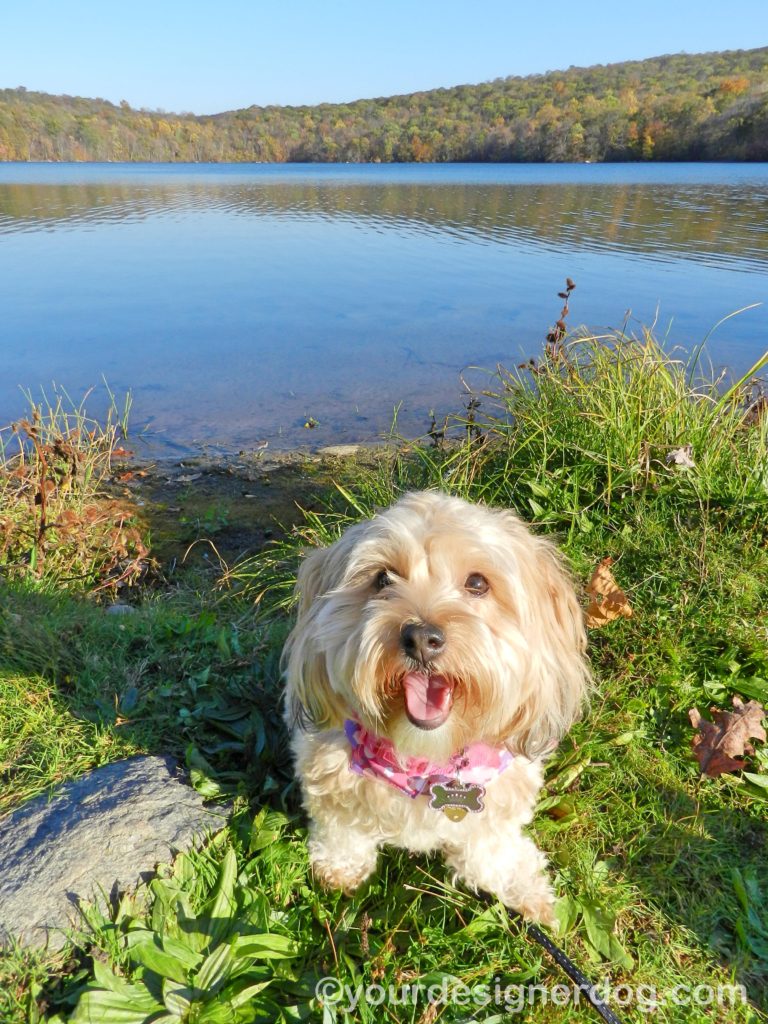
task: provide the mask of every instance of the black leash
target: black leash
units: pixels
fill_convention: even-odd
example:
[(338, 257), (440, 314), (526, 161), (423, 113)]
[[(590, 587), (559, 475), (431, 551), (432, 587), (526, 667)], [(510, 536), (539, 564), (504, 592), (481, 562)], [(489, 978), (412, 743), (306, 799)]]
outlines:
[(540, 945), (544, 948), (581, 992), (600, 1016), (609, 1024), (622, 1024), (621, 1020), (600, 997), (595, 987), (589, 979), (551, 939), (535, 925), (526, 921), (516, 912), (508, 910), (509, 916), (520, 921), (528, 934)]

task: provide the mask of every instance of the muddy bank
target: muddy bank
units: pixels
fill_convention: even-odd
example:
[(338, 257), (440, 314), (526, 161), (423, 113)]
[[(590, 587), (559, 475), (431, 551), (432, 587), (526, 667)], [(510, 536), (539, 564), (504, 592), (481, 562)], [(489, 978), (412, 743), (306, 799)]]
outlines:
[(162, 575), (174, 574), (183, 568), (219, 567), (222, 560), (229, 565), (257, 552), (272, 541), (281, 537), (303, 518), (301, 509), (319, 511), (326, 507), (336, 482), (342, 483), (374, 465), (392, 451), (391, 446), (334, 445), (316, 451), (298, 450), (279, 452), (243, 452), (233, 456), (203, 454), (177, 460), (158, 461), (132, 460), (116, 468), (115, 488), (136, 505), (138, 516), (148, 531), (151, 551)]

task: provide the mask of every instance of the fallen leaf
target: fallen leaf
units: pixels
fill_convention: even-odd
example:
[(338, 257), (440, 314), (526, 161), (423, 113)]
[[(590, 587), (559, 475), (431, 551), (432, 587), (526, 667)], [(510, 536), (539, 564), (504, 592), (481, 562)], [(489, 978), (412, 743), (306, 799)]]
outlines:
[(746, 763), (741, 757), (755, 753), (749, 739), (755, 739), (766, 742), (766, 733), (761, 723), (766, 714), (765, 708), (753, 699), (746, 704), (737, 696), (733, 696), (733, 703), (735, 711), (731, 712), (712, 708), (711, 713), (714, 721), (710, 722), (702, 717), (695, 707), (688, 712), (692, 726), (699, 732), (692, 738), (692, 747), (698, 760), (702, 774), (715, 778), (724, 773), (743, 769)]
[(696, 465), (692, 453), (693, 452), (692, 445), (689, 444), (684, 446), (670, 451), (666, 456), (665, 461), (668, 466), (674, 466), (680, 469), (693, 469)]
[(613, 561), (612, 557), (605, 557), (598, 565), (587, 587), (587, 593), (590, 599), (585, 615), (586, 625), (590, 628), (599, 628), (619, 617), (631, 617), (633, 612), (626, 595), (617, 584), (609, 568)]

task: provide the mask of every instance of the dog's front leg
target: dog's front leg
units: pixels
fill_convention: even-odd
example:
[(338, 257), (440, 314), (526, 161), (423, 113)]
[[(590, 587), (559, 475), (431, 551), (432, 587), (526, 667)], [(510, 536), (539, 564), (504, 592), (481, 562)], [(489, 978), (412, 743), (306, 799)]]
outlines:
[(554, 894), (546, 874), (546, 858), (530, 839), (522, 834), (518, 828), (497, 830), (481, 829), (472, 833), (461, 846), (450, 846), (446, 852), (446, 862), (471, 890), (491, 893), (508, 907), (518, 911), (527, 919), (550, 925), (554, 923)]
[(349, 894), (358, 888), (376, 869), (379, 834), (375, 815), (371, 813), (365, 794), (365, 784), (379, 787), (379, 783), (371, 782), (350, 771), (348, 742), (342, 732), (297, 733), (292, 737), (297, 769), (301, 780), (303, 801), (310, 820), (308, 850), (314, 876), (327, 888), (339, 889)]

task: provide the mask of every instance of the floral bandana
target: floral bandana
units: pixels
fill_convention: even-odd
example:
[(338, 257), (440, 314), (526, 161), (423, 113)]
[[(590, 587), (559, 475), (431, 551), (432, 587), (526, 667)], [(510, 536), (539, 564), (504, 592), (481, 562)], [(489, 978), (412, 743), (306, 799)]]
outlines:
[(357, 722), (348, 719), (345, 723), (345, 733), (352, 747), (349, 764), (351, 770), (360, 775), (372, 775), (414, 798), (423, 794), (431, 796), (430, 806), (443, 812), (450, 820), (459, 821), (470, 811), (476, 813), (482, 811), (485, 786), (505, 770), (515, 758), (506, 748), (496, 748), (483, 743), (474, 743), (452, 757), (444, 764), (435, 763), (423, 758), (409, 757), (400, 762), (390, 740), (373, 735)]

